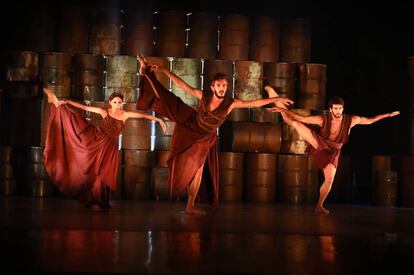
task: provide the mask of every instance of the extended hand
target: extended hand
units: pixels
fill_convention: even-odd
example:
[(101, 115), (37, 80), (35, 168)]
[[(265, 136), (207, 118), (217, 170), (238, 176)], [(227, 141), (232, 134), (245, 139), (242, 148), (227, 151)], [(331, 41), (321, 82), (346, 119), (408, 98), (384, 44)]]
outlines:
[(280, 102), (286, 106), (290, 105), (294, 103), (294, 101), (293, 101), (288, 98), (279, 97), (278, 96), (277, 101)]
[(278, 107), (274, 107), (270, 108), (267, 108), (268, 111), (273, 112), (281, 112), (286, 111), (286, 109)]
[(166, 125), (163, 120), (160, 120), (158, 121), (162, 129), (164, 134), (166, 134), (167, 129)]
[(399, 111), (395, 111), (390, 113), (389, 112), (389, 117), (392, 117), (400, 114), (400, 112)]

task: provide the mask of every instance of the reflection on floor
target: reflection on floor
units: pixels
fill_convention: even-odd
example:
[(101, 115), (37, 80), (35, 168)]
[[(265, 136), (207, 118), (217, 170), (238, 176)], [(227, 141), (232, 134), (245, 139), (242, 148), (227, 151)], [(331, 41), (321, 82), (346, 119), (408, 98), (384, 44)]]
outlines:
[(106, 273), (121, 274), (132, 273), (149, 274), (353, 274), (414, 274), (414, 208), (385, 208), (356, 205), (330, 205), (331, 214), (327, 216), (314, 214), (311, 206), (303, 206), (268, 204), (221, 204), (217, 210), (206, 207), (209, 213), (204, 216), (190, 216), (183, 213), (184, 203), (123, 201), (114, 201), (112, 210), (86, 209), (75, 201), (68, 199), (38, 199), (34, 198), (2, 197), (0, 201), (0, 242), (1, 271), (30, 271), (50, 273)]

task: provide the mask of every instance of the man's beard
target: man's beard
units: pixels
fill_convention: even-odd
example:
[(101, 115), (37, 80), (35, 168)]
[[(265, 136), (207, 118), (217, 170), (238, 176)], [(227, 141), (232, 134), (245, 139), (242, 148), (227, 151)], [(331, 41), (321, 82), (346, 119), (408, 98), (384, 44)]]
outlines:
[(341, 118), (342, 116), (342, 114), (336, 114), (332, 113), (332, 115), (336, 118)]
[(225, 93), (223, 93), (223, 96), (220, 96), (218, 92), (215, 91), (215, 93), (216, 97), (220, 98), (220, 99), (225, 97)]

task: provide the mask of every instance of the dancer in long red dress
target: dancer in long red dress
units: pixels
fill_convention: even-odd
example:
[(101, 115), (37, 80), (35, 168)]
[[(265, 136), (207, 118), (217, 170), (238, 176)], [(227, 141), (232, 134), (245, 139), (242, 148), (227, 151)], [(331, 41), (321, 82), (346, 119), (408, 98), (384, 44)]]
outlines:
[[(52, 104), (50, 113), (44, 153), (45, 158), (44, 165), (46, 170), (53, 182), (63, 193), (75, 197), (88, 207), (96, 205), (102, 208), (109, 208), (110, 191), (115, 191), (118, 171), (118, 137), (122, 130), (127, 119), (132, 118), (144, 118), (158, 122), (165, 132), (166, 127), (162, 119), (143, 113), (122, 111), (123, 97), (122, 93), (113, 93), (109, 98), (110, 109), (86, 106), (71, 100), (59, 101), (51, 90), (45, 88), (44, 92), (48, 95), (48, 102)], [(88, 123), (75, 108), (69, 108), (68, 104), (82, 110), (99, 114), (103, 117), (103, 122), (101, 126), (97, 127)]]
[[(319, 190), (319, 199), (315, 208), (315, 213), (329, 214), (329, 212), (323, 205), (326, 198), (330, 191), (335, 176), (342, 147), (347, 141), (351, 128), (357, 125), (366, 125), (374, 123), (385, 118), (396, 116), (401, 112), (398, 111), (382, 114), (369, 118), (356, 115), (344, 114), (344, 101), (342, 98), (335, 96), (328, 101), (329, 113), (325, 115), (310, 116), (308, 117), (301, 116), (289, 110), (283, 104), (275, 103), (276, 107), (271, 108), (270, 111), (276, 112), (280, 112), (285, 122), (296, 130), (300, 136), (308, 142), (308, 153), (314, 157), (319, 169), (323, 171), (324, 177), (324, 181)], [(264, 87), (270, 98), (278, 96), (277, 92), (270, 86)], [(319, 131), (312, 130), (305, 125), (310, 124), (319, 126)]]
[[(144, 57), (139, 56), (140, 72), (143, 77), (140, 86), (140, 93), (137, 103), (137, 108), (144, 110), (149, 108), (177, 123), (176, 124), (170, 146), (170, 153), (168, 162), (169, 172), (168, 178), (171, 199), (176, 199), (187, 187), (188, 195), (188, 200), (185, 212), (189, 214), (202, 214), (206, 212), (194, 206), (197, 196), (201, 202), (208, 202), (218, 206), (218, 163), (217, 130), (231, 111), (236, 108), (253, 108), (276, 102), (286, 106), (294, 102), (289, 99), (278, 97), (278, 98), (243, 101), (225, 96), (228, 83), (227, 77), (221, 73), (216, 75), (210, 86), (211, 90), (203, 91), (190, 86), (180, 78), (166, 69), (155, 64), (149, 66)], [(155, 78), (154, 70), (165, 74), (179, 87), (200, 100), (197, 112), (179, 98), (169, 91)]]

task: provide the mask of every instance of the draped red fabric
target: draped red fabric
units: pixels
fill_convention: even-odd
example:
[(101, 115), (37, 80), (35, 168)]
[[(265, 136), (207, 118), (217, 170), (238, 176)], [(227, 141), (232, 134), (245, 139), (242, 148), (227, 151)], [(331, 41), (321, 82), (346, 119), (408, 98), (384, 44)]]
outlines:
[(111, 117), (108, 113), (101, 126), (97, 127), (90, 124), (81, 116), (79, 112), (66, 105), (62, 105), (56, 108), (53, 104), (50, 111), (49, 122), (44, 153), (45, 160), (44, 163), (45, 169), (56, 186), (65, 194), (76, 197), (87, 206), (91, 206), (96, 204), (102, 207), (109, 207), (109, 189), (115, 190), (118, 170), (118, 137), (121, 132), (124, 125), (122, 121)]
[(341, 127), (337, 136), (334, 141), (328, 139), (330, 135), (331, 123), (332, 119), (330, 114), (325, 114), (324, 119), (323, 125), (318, 132), (316, 131), (312, 131), (314, 136), (318, 143), (319, 148), (317, 150), (310, 145), (308, 145), (307, 150), (315, 159), (317, 166), (321, 169), (325, 168), (329, 163), (333, 164), (337, 168), (342, 146), (348, 141), (349, 134), (352, 116), (347, 114), (343, 114), (343, 118), (342, 120)]
[[(212, 111), (208, 110), (209, 103), (213, 95), (211, 91), (204, 92), (197, 111), (188, 106), (179, 98), (165, 88), (156, 78), (153, 72), (148, 72), (142, 79), (140, 86), (140, 92), (137, 102), (137, 109), (146, 110), (150, 108), (160, 114), (177, 123), (170, 144), (170, 153), (168, 162), (169, 170), (168, 180), (170, 188), (170, 196), (172, 200), (177, 199), (180, 195), (191, 182), (199, 168), (204, 164), (203, 180), (198, 193), (198, 197), (199, 201), (212, 203), (218, 205), (218, 161), (217, 128), (224, 122), (228, 109), (234, 100), (230, 98), (225, 98), (218, 108)], [(154, 93), (155, 88), (160, 98), (157, 98)]]

